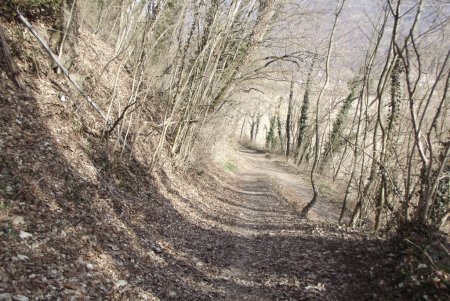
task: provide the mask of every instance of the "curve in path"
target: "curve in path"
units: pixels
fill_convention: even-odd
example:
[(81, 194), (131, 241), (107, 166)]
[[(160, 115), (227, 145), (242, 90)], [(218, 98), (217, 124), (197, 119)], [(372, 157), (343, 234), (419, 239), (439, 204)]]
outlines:
[[(309, 175), (300, 175), (297, 171), (295, 167), (281, 160), (274, 160), (268, 159), (264, 153), (260, 153), (246, 148), (240, 148), (238, 151), (241, 159), (244, 163), (243, 177), (260, 177), (258, 178), (268, 177), (272, 179), (277, 185), (289, 198), (296, 206), (301, 208), (309, 202), (313, 196)], [(310, 220), (334, 222), (338, 220), (340, 211), (340, 207), (327, 198), (319, 196), (318, 200), (310, 212), (309, 216)]]
[[(279, 197), (268, 175), (283, 181), (283, 185), (297, 185), (299, 180), (285, 170), (260, 154), (246, 150), (240, 151), (246, 163), (240, 172), (224, 181), (220, 177), (202, 179), (210, 192), (202, 201), (184, 199), (184, 205), (190, 207), (182, 212), (196, 213), (188, 218), (204, 225), (210, 223), (212, 231), (208, 233), (206, 250), (193, 241), (187, 243), (182, 247), (197, 248), (197, 259), (205, 258), (199, 265), (206, 276), (205, 280), (214, 290), (214, 300), (348, 300), (370, 298), (373, 292), (369, 273), (373, 259), (369, 250), (373, 249), (377, 243), (359, 232), (348, 232), (331, 225), (302, 220), (298, 216), (284, 199)], [(226, 237), (217, 234), (227, 233)], [(212, 249), (218, 252), (208, 252)]]

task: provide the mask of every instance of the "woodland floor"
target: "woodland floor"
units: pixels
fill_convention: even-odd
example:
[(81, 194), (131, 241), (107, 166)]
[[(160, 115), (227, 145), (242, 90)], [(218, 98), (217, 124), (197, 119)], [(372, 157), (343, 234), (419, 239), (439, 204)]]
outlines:
[[(206, 171), (191, 172), (184, 180), (163, 172), (153, 177), (131, 154), (128, 161), (104, 150), (106, 146), (58, 123), (67, 117), (67, 108), (39, 102), (31, 95), (16, 95), (12, 86), (3, 81), (4, 91), (1, 96), (2, 194), (0, 253), (0, 292), (6, 301), (12, 296), (19, 301), (22, 296), (35, 300), (249, 300), (325, 300), (378, 299), (387, 292), (372, 277), (378, 266), (385, 263), (380, 241), (367, 234), (338, 228), (330, 224), (299, 219), (292, 205), (275, 190), (274, 179), (283, 178), (281, 186), (289, 184), (293, 176), (289, 170), (251, 150), (241, 149), (238, 154), (242, 158), (240, 171), (229, 175), (212, 167)], [(87, 142), (83, 155), (76, 152)], [(321, 216), (320, 208), (315, 214)]]
[[(309, 185), (286, 164), (249, 149), (241, 148), (235, 151), (238, 168), (234, 173), (225, 172), (222, 167), (211, 164), (181, 176), (166, 169), (151, 175), (142, 157), (128, 152), (120, 153), (109, 143), (82, 132), (79, 116), (89, 116), (79, 105), (79, 97), (69, 91), (56, 92), (49, 80), (64, 88), (65, 81), (50, 71), (44, 76), (24, 73), (24, 81), (29, 91), (19, 93), (0, 66), (0, 201), (0, 300), (342, 300), (397, 300), (424, 299), (422, 291), (414, 291), (416, 297), (394, 288), (403, 286), (403, 278), (394, 271), (402, 257), (391, 252), (391, 245), (369, 233), (339, 227), (333, 224), (340, 209), (327, 198), (321, 198), (311, 214), (312, 220), (303, 220), (298, 217), (298, 210), (311, 196)], [(61, 102), (57, 93), (64, 93), (69, 101)]]

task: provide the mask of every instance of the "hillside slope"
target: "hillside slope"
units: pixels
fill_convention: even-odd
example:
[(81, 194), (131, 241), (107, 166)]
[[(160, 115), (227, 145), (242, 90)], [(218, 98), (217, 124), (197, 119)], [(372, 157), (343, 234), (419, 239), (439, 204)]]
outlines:
[[(19, 26), (9, 23), (8, 32), (18, 60), (26, 90), (19, 90), (2, 69), (0, 73), (0, 198), (0, 300), (280, 300), (329, 300), (409, 298), (418, 291), (395, 291), (394, 286), (400, 283), (395, 273), (382, 276), (382, 272), (391, 273), (398, 261), (397, 255), (385, 256), (387, 246), (368, 233), (338, 227), (331, 224), (300, 220), (295, 211), (278, 193), (270, 180), (258, 177), (258, 163), (247, 170), (226, 175), (214, 165), (183, 175), (174, 173), (169, 166), (152, 174), (147, 160), (152, 152), (140, 146), (133, 150), (118, 148), (110, 141), (87, 132), (85, 126), (93, 129), (101, 127), (101, 120), (88, 112), (89, 108), (61, 75), (55, 74), (49, 61), (28, 32), (18, 39)], [(105, 106), (112, 74), (102, 73), (97, 66), (106, 64), (113, 51), (108, 45), (89, 33), (81, 32), (80, 59), (75, 70), (87, 90)], [(116, 83), (119, 92), (128, 90), (132, 78), (125, 72)], [(447, 291), (443, 291), (432, 296), (444, 298)], [(250, 152), (248, 159), (257, 158)], [(100, 83), (93, 82), (97, 74)]]

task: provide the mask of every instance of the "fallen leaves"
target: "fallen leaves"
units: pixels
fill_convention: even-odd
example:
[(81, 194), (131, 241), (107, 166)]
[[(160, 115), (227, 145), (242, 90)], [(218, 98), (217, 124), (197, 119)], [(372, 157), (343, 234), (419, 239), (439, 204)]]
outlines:
[[(397, 257), (395, 252), (385, 263), (382, 242), (358, 231), (320, 223), (300, 221), (288, 204), (278, 198), (270, 183), (251, 174), (215, 179), (209, 178), (208, 173), (197, 174), (207, 180), (203, 183), (175, 176), (166, 182), (171, 185), (170, 198), (162, 193), (162, 188), (148, 172), (148, 167), (132, 156), (126, 161), (99, 141), (86, 139), (69, 124), (80, 122), (65, 107), (58, 107), (56, 112), (46, 109), (43, 117), (41, 99), (20, 100), (12, 93), (2, 100), (0, 144), (3, 186), (8, 201), (0, 203), (12, 214), (1, 220), (0, 255), (0, 293), (0, 301), (39, 299), (108, 300), (256, 300), (324, 300), (368, 298), (375, 292), (380, 299), (394, 286), (386, 279), (381, 286), (378, 274)], [(442, 271), (431, 279), (434, 287), (443, 289), (449, 275)], [(427, 271), (430, 267), (428, 263), (418, 263), (417, 269)], [(42, 91), (36, 88), (35, 96), (40, 97)], [(230, 180), (226, 188), (221, 181)], [(402, 287), (407, 288), (409, 284), (401, 281)], [(6, 83), (0, 80), (1, 89)]]

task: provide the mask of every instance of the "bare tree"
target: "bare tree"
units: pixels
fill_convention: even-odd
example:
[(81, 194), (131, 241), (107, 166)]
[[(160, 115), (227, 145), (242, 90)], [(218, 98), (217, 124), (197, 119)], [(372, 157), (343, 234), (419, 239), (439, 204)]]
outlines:
[(330, 61), (333, 47), (333, 41), (338, 20), (344, 6), (346, 0), (342, 0), (338, 5), (335, 15), (334, 23), (331, 32), (328, 45), (328, 49), (326, 58), (325, 71), (325, 81), (321, 89), (318, 97), (316, 101), (315, 126), (315, 153), (314, 160), (310, 175), (311, 182), (313, 190), (313, 197), (309, 203), (303, 208), (301, 213), (303, 217), (307, 217), (308, 213), (317, 201), (318, 196), (319, 192), (315, 177), (316, 168), (319, 162), (320, 144), (319, 120), (320, 114), (320, 102), (325, 90), (328, 86), (329, 80), (329, 75)]

